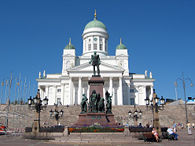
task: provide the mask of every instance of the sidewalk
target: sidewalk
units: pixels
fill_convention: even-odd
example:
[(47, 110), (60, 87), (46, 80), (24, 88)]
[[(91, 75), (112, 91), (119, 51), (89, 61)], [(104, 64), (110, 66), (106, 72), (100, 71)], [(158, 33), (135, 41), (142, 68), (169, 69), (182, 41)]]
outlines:
[(62, 144), (62, 143), (66, 145), (66, 144), (75, 145), (114, 145), (119, 146), (134, 145), (139, 146), (143, 145), (154, 146), (158, 145), (161, 146), (174, 146), (172, 145), (181, 146), (195, 146), (195, 129), (193, 129), (193, 135), (188, 135), (186, 129), (183, 129), (178, 131), (179, 136), (179, 140), (170, 141), (166, 139), (163, 139), (162, 142), (158, 143), (154, 142), (151, 143), (147, 142), (142, 141), (144, 140), (139, 140), (135, 138), (131, 138), (133, 137), (131, 135), (117, 134), (114, 133), (110, 134), (101, 133), (97, 134), (95, 133), (89, 134), (85, 133), (81, 134), (71, 134), (70, 136), (57, 138), (53, 141), (50, 142), (57, 144)]

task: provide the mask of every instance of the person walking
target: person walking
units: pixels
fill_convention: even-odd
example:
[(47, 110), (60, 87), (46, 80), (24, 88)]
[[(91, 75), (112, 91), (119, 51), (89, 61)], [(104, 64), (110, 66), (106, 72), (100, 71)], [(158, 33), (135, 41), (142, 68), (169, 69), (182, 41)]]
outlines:
[(188, 133), (188, 135), (192, 135), (191, 124), (189, 122), (187, 125)]

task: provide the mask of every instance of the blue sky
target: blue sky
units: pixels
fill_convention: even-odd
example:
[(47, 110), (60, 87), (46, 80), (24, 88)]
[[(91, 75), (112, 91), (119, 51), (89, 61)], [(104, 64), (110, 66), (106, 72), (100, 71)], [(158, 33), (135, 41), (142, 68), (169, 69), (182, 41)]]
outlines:
[[(115, 55), (115, 49), (118, 44), (121, 37), (129, 52), (129, 62), (130, 72), (134, 73), (143, 74), (145, 70), (152, 71), (153, 76), (156, 80), (154, 87), (158, 95), (162, 95), (167, 98), (175, 98), (174, 82), (184, 71), (184, 75), (191, 78), (195, 85), (195, 71), (194, 67), (195, 43), (195, 0), (105, 0), (72, 0), (70, 1), (62, 0), (0, 0), (0, 82), (4, 81), (10, 78), (12, 72), (13, 80), (10, 94), (13, 100), (18, 94), (15, 83), (20, 78), (23, 87), (26, 79), (26, 87), (31, 86), (30, 90), (20, 91), (19, 94), (24, 98), (28, 98), (29, 94), (34, 95), (37, 87), (36, 79), (39, 71), (46, 70), (46, 73), (60, 73), (62, 69), (62, 53), (63, 49), (68, 43), (69, 37), (72, 37), (72, 43), (76, 48), (77, 55), (82, 55), (82, 39), (81, 35), (86, 24), (93, 19), (94, 9), (97, 9), (97, 18), (105, 24), (108, 30), (109, 36), (109, 55)], [(186, 87), (187, 96), (195, 96), (195, 86), (191, 87), (189, 82), (186, 82)], [(183, 91), (182, 84), (179, 80), (178, 87), (178, 96), (183, 98)], [(9, 91), (1, 87), (1, 93), (3, 90), (3, 97)]]

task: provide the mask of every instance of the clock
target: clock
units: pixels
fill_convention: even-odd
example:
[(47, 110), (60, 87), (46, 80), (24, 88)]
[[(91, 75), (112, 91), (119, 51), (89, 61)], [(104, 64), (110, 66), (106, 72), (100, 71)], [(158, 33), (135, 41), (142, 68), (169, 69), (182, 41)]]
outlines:
[(94, 41), (97, 41), (97, 38), (94, 38)]

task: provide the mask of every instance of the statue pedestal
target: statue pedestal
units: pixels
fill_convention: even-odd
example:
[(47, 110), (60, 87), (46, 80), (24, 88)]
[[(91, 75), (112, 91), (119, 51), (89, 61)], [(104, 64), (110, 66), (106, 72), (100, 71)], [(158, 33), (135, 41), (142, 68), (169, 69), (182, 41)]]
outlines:
[[(119, 132), (123, 132), (124, 130), (124, 126), (122, 126), (116, 123), (114, 117), (114, 116), (111, 111), (111, 105), (109, 106), (110, 110), (109, 108), (110, 111), (104, 112), (104, 105), (105, 103), (103, 97), (103, 91), (104, 81), (100, 76), (96, 76), (94, 75), (88, 82), (88, 83), (90, 87), (90, 95), (89, 100), (88, 111), (82, 109), (81, 115), (80, 113), (79, 116), (78, 122), (68, 128), (69, 133), (74, 132)], [(105, 93), (108, 93), (107, 98), (110, 97), (109, 93), (107, 92)], [(85, 97), (81, 100), (85, 100), (86, 97)], [(85, 103), (86, 106), (86, 100), (84, 103)], [(96, 90), (95, 91), (95, 92), (92, 91)], [(109, 105), (108, 102), (107, 105)], [(83, 106), (83, 105), (84, 104), (80, 105)], [(99, 95), (100, 93), (100, 97)], [(99, 102), (98, 100), (99, 98)]]
[(124, 131), (124, 127), (115, 122), (114, 116), (113, 114), (99, 113), (87, 113), (83, 114), (79, 114), (79, 118), (77, 122), (73, 125), (69, 127), (69, 131), (70, 133), (73, 132), (122, 132)]
[(99, 125), (103, 127), (115, 127), (119, 125), (115, 122), (114, 116), (113, 114), (99, 113), (86, 113), (84, 114), (79, 114), (79, 118), (77, 122), (77, 123), (74, 124), (74, 125), (79, 127), (86, 126)]
[(103, 92), (104, 80), (99, 76), (92, 76), (92, 77), (88, 82), (88, 83), (90, 86), (90, 91), (89, 95), (91, 95), (93, 90), (95, 90), (97, 94), (99, 93), (101, 98), (102, 96), (103, 98)]

